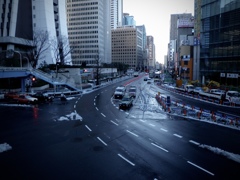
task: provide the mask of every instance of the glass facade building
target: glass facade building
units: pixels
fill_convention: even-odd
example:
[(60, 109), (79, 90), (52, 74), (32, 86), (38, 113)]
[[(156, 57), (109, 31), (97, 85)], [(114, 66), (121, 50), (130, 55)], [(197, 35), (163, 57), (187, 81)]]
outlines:
[(217, 81), (222, 84), (228, 85), (239, 86), (240, 82), (240, 41), (240, 0), (202, 0), (201, 11), (202, 9), (201, 22), (201, 34), (200, 39), (201, 43), (200, 50), (200, 77), (202, 78), (202, 82), (205, 82), (209, 80), (213, 80)]

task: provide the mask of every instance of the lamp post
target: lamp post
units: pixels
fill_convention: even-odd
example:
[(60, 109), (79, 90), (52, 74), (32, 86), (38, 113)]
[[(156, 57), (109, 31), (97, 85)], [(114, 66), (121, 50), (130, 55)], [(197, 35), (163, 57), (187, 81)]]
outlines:
[(6, 58), (12, 58), (13, 57), (15, 52), (19, 54), (20, 62), (20, 66), (22, 69), (22, 57), (21, 53), (12, 49), (7, 50), (5, 51), (6, 53)]
[(29, 59), (28, 58), (24, 56), (23, 59), (27, 59), (28, 62), (27, 67), (29, 70)]
[(12, 52), (15, 52), (19, 54), (20, 60), (20, 66), (22, 69), (22, 56), (20, 52), (12, 50), (14, 51)]

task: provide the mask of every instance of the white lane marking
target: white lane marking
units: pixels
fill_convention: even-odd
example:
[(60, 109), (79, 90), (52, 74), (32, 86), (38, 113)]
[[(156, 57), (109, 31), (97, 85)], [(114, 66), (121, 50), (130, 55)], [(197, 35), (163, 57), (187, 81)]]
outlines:
[(107, 117), (102, 113), (100, 114), (105, 117)]
[(152, 145), (166, 152), (170, 152), (169, 151), (153, 143), (151, 143)]
[(85, 126), (89, 131), (93, 131), (86, 125)]
[(162, 131), (168, 132), (168, 130), (161, 128)]
[(182, 136), (177, 134), (172, 134), (177, 137), (182, 138)]
[(146, 122), (146, 120), (139, 120), (142, 122)]
[(118, 126), (119, 125), (115, 122), (111, 120), (112, 123)]
[(133, 135), (137, 137), (138, 137), (138, 135), (128, 130), (126, 131)]
[(99, 110), (96, 106), (96, 110), (99, 111)]
[(74, 105), (74, 110), (76, 107), (76, 105)]
[(187, 161), (188, 163), (198, 168), (211, 175), (213, 176), (215, 175), (211, 172), (193, 163), (189, 161)]
[(189, 142), (195, 144), (195, 145), (199, 145), (201, 144), (197, 142), (192, 140), (189, 140)]
[(133, 166), (134, 166), (136, 165), (124, 157), (120, 154), (117, 155), (122, 158), (122, 159), (126, 161)]
[(101, 142), (106, 146), (108, 145), (100, 138), (98, 136), (97, 139)]
[(95, 101), (94, 103), (94, 107), (96, 105)]
[(155, 125), (153, 124), (148, 124), (151, 126), (155, 127)]

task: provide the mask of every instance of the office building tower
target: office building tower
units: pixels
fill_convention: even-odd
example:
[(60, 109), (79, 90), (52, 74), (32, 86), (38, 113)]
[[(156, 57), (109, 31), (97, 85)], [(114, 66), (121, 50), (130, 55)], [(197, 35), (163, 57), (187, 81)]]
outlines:
[(68, 0), (66, 5), (67, 11), (67, 20), (68, 34), (71, 48), (75, 49), (72, 53), (72, 60), (74, 65), (80, 65), (84, 63), (93, 65), (97, 63), (111, 63), (111, 41), (110, 6), (110, 0), (89, 0), (85, 1), (79, 0)]
[(113, 29), (112, 32), (112, 62), (121, 63), (128, 64), (130, 69), (139, 70), (142, 68), (142, 48), (143, 50), (142, 43), (142, 31), (134, 26), (124, 26), (122, 27), (118, 27), (117, 29)]
[(153, 36), (147, 36), (147, 42), (148, 56), (148, 60), (147, 60), (149, 65), (149, 69), (155, 69), (155, 62), (156, 64), (155, 55), (155, 47), (154, 40)]
[(200, 47), (200, 72), (201, 82), (205, 83), (212, 80), (219, 82), (221, 84), (228, 85), (239, 86), (240, 78), (240, 26), (239, 27), (240, 19), (239, 20), (240, 12), (240, 0), (231, 0), (227, 1), (217, 0), (214, 1), (206, 0), (201, 2), (201, 33), (199, 38), (201, 46)]
[[(47, 32), (48, 34), (49, 42), (54, 39), (58, 39), (58, 37), (65, 36), (67, 40), (66, 18), (65, 9), (65, 1), (51, 0), (26, 0), (22, 1), (16, 0), (5, 0), (0, 2), (0, 13), (2, 18), (0, 20), (0, 50), (5, 51), (10, 49), (15, 52), (20, 53), (22, 60), (27, 57), (27, 53), (31, 50), (35, 49), (35, 52), (39, 50), (38, 47), (34, 46), (34, 35), (38, 32)], [(55, 64), (57, 60), (53, 49), (50, 47), (40, 54), (39, 60), (36, 65), (37, 67), (44, 63), (51, 64)], [(71, 57), (69, 53), (68, 55), (64, 56), (63, 62), (71, 64)], [(33, 60), (28, 58), (28, 62)]]
[(129, 13), (123, 13), (123, 25), (128, 26), (135, 26), (136, 25), (136, 21), (134, 20), (134, 16), (130, 16)]
[(111, 17), (111, 29), (115, 29), (119, 26), (122, 26), (123, 16), (123, 0), (111, 0), (111, 15), (110, 13)]

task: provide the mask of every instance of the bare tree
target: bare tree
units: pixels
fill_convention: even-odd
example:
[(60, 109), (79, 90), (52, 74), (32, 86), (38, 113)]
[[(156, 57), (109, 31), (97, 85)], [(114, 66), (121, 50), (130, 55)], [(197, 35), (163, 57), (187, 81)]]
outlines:
[(33, 39), (28, 41), (28, 43), (30, 46), (30, 47), (27, 54), (26, 55), (30, 61), (31, 64), (33, 68), (36, 68), (40, 59), (41, 60), (45, 57), (41, 55), (50, 47), (49, 38), (49, 32), (44, 30), (37, 30), (33, 32)]
[(54, 57), (56, 61), (56, 64), (65, 65), (71, 63), (71, 53), (73, 50), (73, 49), (70, 45), (67, 37), (63, 36), (60, 36), (51, 40), (51, 46), (53, 50), (54, 54)]

